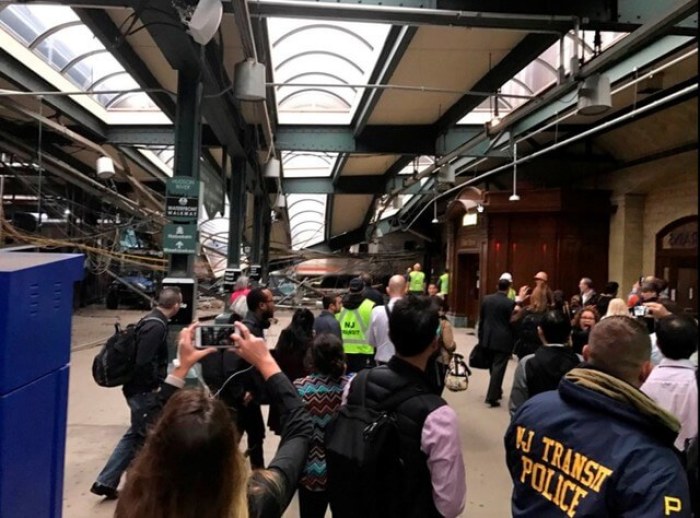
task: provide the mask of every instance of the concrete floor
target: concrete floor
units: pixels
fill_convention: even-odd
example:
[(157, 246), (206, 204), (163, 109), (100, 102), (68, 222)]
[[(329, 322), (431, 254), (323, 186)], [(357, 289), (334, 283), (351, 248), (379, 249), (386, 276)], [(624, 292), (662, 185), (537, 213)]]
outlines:
[[(91, 375), (91, 362), (97, 350), (92, 344), (110, 335), (115, 318), (119, 314), (123, 324), (136, 321), (144, 312), (123, 310), (82, 309), (73, 317), (73, 355), (72, 353), (64, 489), (64, 517), (69, 518), (104, 518), (113, 516), (115, 503), (102, 500), (89, 492), (89, 487), (128, 425), (128, 411), (120, 390), (102, 388), (95, 385)], [(516, 360), (510, 360), (503, 387), (506, 397), (500, 408), (490, 408), (483, 404), (489, 375), (486, 371), (474, 370), (467, 392), (453, 393), (445, 390), (445, 398), (459, 415), (462, 449), (467, 472), (467, 504), (463, 516), (491, 518), (502, 518), (510, 515), (510, 501), (511, 483), (504, 461), (503, 436), (509, 420), (507, 401)], [(459, 352), (467, 356), (476, 341), (474, 336), (459, 328), (455, 334)], [(273, 346), (281, 329), (289, 323), (290, 314), (278, 311), (279, 322), (269, 329), (268, 342)], [(265, 457), (268, 461), (274, 456), (279, 440), (275, 435), (268, 433), (265, 443)], [(298, 518), (298, 505), (295, 497), (284, 517)]]

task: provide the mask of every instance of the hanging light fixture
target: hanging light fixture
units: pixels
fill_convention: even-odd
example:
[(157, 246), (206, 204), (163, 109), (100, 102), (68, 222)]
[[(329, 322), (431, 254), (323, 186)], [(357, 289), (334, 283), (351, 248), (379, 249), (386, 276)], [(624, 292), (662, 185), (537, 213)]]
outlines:
[(434, 195), (433, 203), (434, 207), (434, 217), (432, 221), (433, 224), (438, 224), (439, 222), (438, 218), (437, 217), (437, 206), (436, 195)]
[(612, 108), (610, 79), (607, 75), (599, 74), (595, 74), (586, 78), (578, 91), (577, 114), (590, 116), (602, 114)]
[(274, 157), (271, 157), (265, 166), (264, 171), (264, 177), (268, 178), (272, 178), (279, 179), (280, 177), (281, 165), (280, 160)]
[(513, 194), (509, 197), (509, 201), (520, 201), (520, 198), (516, 191), (517, 181), (517, 143), (513, 142)]
[(266, 97), (265, 72), (265, 65), (256, 61), (254, 58), (248, 58), (243, 61), (235, 65), (234, 74), (234, 94), (237, 99), (243, 101), (264, 101)]
[(476, 209), (478, 213), (483, 213), (484, 211), (484, 206), (480, 203), (478, 203)]

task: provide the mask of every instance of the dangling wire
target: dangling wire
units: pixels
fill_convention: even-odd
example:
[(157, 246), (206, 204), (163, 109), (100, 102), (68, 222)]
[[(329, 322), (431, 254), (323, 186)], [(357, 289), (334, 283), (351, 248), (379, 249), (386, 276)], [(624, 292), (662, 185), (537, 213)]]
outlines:
[(37, 146), (37, 160), (38, 176), (37, 199), (37, 208), (38, 218), (37, 229), (41, 229), (42, 221), (41, 205), (42, 201), (42, 179), (43, 175), (42, 160), (43, 138), (43, 97), (38, 95), (39, 107), (39, 118)]

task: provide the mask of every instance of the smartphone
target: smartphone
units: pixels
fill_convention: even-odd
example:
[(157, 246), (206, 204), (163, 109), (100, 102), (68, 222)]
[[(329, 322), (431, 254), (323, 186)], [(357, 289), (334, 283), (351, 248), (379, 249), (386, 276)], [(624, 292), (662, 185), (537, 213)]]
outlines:
[(636, 317), (645, 317), (648, 315), (649, 309), (648, 307), (641, 305), (639, 306), (634, 306), (633, 309), (633, 315)]
[(217, 325), (201, 325), (195, 329), (195, 348), (206, 348), (211, 347), (228, 349), (234, 346), (234, 342), (231, 337), (232, 334), (238, 334), (238, 330), (233, 325), (227, 324), (221, 324)]

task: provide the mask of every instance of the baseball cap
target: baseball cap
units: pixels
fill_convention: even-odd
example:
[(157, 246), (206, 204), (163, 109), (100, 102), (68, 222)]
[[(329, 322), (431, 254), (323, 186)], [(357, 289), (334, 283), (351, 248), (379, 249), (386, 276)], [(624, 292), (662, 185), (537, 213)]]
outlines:
[(349, 284), (349, 291), (352, 293), (362, 292), (364, 285), (363, 280), (358, 277), (352, 279)]
[(513, 282), (512, 276), (510, 273), (506, 272), (505, 272), (500, 276), (499, 280), (506, 280), (510, 282)]

